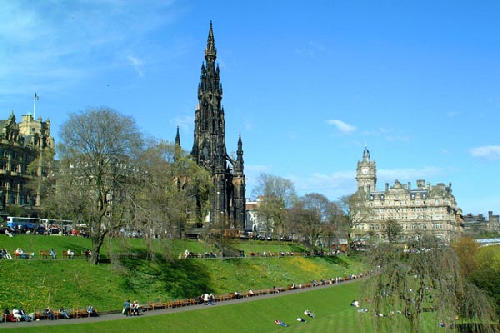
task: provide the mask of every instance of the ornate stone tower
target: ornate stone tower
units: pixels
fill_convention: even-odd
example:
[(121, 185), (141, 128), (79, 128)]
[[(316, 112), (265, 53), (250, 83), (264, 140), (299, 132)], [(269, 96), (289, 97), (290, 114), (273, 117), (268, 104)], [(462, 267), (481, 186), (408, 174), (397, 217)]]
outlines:
[(357, 169), (356, 178), (358, 185), (358, 190), (363, 190), (367, 193), (369, 193), (376, 190), (376, 165), (375, 161), (370, 161), (370, 154), (369, 150), (365, 147), (362, 160), (357, 162)]
[(245, 225), (245, 183), (243, 154), (241, 138), (238, 143), (237, 160), (233, 160), (227, 155), (225, 141), (225, 113), (221, 103), (223, 92), (220, 82), (220, 72), (219, 65), (215, 63), (216, 57), (216, 51), (212, 23), (211, 21), (205, 54), (205, 61), (201, 67), (200, 82), (198, 88), (198, 105), (195, 111), (195, 121), (194, 140), (191, 155), (198, 165), (203, 166), (210, 171), (214, 182), (215, 192), (211, 199), (210, 222), (217, 222), (230, 217), (235, 228), (243, 229)]

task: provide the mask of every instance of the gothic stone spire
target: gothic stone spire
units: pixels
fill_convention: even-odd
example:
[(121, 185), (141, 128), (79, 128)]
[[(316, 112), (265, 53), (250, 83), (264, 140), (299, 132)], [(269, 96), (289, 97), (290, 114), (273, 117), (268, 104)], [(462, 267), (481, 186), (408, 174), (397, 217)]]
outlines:
[(210, 21), (210, 27), (209, 32), (206, 49), (205, 50), (205, 59), (207, 63), (211, 62), (215, 62), (216, 56), (215, 40), (214, 37), (213, 32), (212, 21)]

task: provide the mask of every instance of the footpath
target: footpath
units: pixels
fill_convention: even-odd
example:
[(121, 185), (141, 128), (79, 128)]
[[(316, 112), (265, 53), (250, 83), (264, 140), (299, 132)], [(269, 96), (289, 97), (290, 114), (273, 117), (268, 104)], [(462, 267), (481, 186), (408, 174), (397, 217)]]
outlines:
[(245, 297), (237, 299), (236, 298), (215, 303), (211, 305), (205, 304), (198, 304), (180, 307), (154, 310), (150, 310), (143, 312), (138, 316), (133, 316), (125, 317), (122, 313), (104, 314), (96, 317), (69, 319), (47, 320), (43, 320), (27, 322), (14, 322), (0, 323), (0, 329), (11, 328), (21, 328), (41, 326), (64, 325), (80, 324), (122, 319), (127, 320), (132, 320), (138, 318), (173, 313), (203, 309), (214, 307), (223, 306), (256, 301), (269, 298), (279, 297), (287, 295), (308, 292), (314, 290), (336, 287), (336, 286), (354, 282), (363, 278), (347, 280), (339, 283), (320, 285), (313, 287), (286, 290), (278, 293), (260, 295), (252, 297)]

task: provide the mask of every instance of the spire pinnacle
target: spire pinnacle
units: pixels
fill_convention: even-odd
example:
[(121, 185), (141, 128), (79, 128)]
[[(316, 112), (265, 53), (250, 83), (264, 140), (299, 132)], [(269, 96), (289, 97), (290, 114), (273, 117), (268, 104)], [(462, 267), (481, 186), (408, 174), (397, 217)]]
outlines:
[(179, 126), (177, 126), (177, 129), (175, 139), (175, 144), (176, 146), (180, 146), (180, 137)]
[(210, 25), (209, 32), (206, 49), (205, 50), (205, 58), (207, 62), (211, 62), (215, 61), (216, 55), (215, 41), (213, 33), (212, 21), (210, 19)]
[(370, 158), (370, 152), (366, 146), (365, 147), (363, 153), (363, 160), (368, 160), (369, 162)]

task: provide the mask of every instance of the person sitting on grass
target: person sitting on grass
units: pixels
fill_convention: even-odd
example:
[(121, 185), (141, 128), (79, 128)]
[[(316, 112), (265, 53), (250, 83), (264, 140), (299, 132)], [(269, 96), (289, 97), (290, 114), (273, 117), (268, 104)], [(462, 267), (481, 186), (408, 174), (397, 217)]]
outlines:
[(302, 322), (305, 323), (306, 321), (306, 320), (300, 317), (298, 318), (297, 319), (298, 322)]
[(278, 325), (285, 327), (289, 327), (288, 326), (286, 323), (279, 320), (275, 320), (275, 324)]
[(312, 318), (314, 318), (315, 315), (309, 310), (307, 308), (304, 312), (304, 314)]
[(64, 308), (60, 308), (59, 312), (60, 316), (64, 319), (70, 319), (70, 316), (69, 315)]
[(359, 301), (355, 300), (353, 300), (350, 305), (355, 307), (358, 308), (360, 307)]
[(68, 249), (67, 252), (67, 256), (72, 259), (74, 258), (75, 252), (70, 249)]

